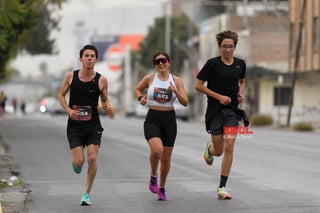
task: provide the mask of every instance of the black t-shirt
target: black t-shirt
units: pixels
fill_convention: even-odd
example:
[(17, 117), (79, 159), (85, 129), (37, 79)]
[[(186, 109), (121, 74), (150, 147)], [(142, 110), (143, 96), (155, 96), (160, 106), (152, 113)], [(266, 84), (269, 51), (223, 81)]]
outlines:
[(221, 56), (220, 56), (209, 59), (200, 71), (197, 77), (200, 80), (207, 82), (207, 88), (217, 93), (222, 95), (229, 96), (233, 102), (226, 106), (221, 105), (219, 101), (213, 97), (207, 96), (208, 100), (207, 108), (206, 113), (206, 129), (209, 130), (210, 121), (213, 117), (221, 108), (225, 107), (229, 107), (236, 111), (237, 113), (240, 112), (245, 116), (241, 109), (239, 112), (238, 107), (237, 94), (239, 90), (239, 79), (244, 79), (246, 72), (246, 65), (244, 60), (234, 57), (234, 61), (233, 64), (229, 65), (224, 64), (221, 59)]
[[(200, 71), (197, 77), (200, 80), (207, 82), (207, 87), (211, 90), (219, 94), (228, 96), (232, 99), (232, 103), (237, 101), (237, 94), (239, 90), (239, 79), (244, 79), (246, 72), (246, 65), (244, 60), (234, 57), (234, 61), (232, 65), (227, 65), (223, 63), (220, 56), (213, 58), (209, 59)], [(210, 99), (218, 100), (211, 97), (208, 97), (208, 101), (214, 101)]]

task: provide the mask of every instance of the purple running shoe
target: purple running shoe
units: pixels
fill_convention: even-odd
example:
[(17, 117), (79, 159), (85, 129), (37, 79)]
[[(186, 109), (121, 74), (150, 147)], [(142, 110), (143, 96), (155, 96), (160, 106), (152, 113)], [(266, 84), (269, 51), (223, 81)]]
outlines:
[(158, 200), (161, 201), (166, 201), (165, 189), (164, 188), (160, 188), (157, 194), (158, 194)]
[(159, 190), (157, 180), (157, 176), (152, 176), (151, 174), (150, 178), (149, 189), (152, 193), (157, 193)]

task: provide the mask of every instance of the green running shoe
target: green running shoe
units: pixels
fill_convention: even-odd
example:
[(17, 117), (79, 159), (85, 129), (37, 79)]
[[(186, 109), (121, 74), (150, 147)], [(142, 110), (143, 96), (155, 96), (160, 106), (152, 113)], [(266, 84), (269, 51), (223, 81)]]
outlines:
[(80, 174), (82, 170), (82, 167), (78, 167), (73, 163), (72, 162), (72, 167), (74, 172), (78, 174)]
[(222, 187), (217, 189), (218, 198), (223, 200), (228, 199), (232, 199), (231, 195), (229, 194), (225, 188), (226, 187)]
[(82, 198), (80, 204), (82, 206), (90, 206), (91, 204), (89, 194), (85, 192), (84, 194), (83, 192)]
[(205, 162), (209, 165), (212, 165), (213, 164), (213, 160), (214, 160), (212, 155), (209, 153), (209, 149), (211, 148), (212, 144), (212, 143), (210, 140), (207, 144), (204, 154), (204, 158)]

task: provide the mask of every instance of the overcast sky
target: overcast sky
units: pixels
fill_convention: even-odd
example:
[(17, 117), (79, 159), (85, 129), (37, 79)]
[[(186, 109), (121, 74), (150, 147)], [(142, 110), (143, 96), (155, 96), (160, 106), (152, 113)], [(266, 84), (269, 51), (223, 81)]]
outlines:
[[(56, 73), (58, 74), (68, 67), (74, 67), (78, 62), (79, 43), (84, 44), (89, 43), (91, 36), (95, 34), (101, 35), (106, 34), (112, 35), (131, 34), (140, 34), (145, 35), (148, 31), (148, 27), (154, 23), (154, 18), (158, 17), (163, 15), (163, 7), (167, 0), (70, 0), (62, 5), (62, 11), (57, 11), (57, 15), (61, 16), (60, 26), (61, 30), (52, 32), (52, 38), (56, 39), (56, 47), (60, 54), (54, 56), (40, 55), (41, 56), (20, 55), (17, 59), (13, 61), (12, 66), (18, 69), (23, 76), (37, 76), (40, 74), (39, 69), (39, 63), (47, 63), (48, 73)], [(77, 27), (77, 23), (82, 23), (81, 28)]]
[(127, 7), (139, 5), (147, 5), (158, 6), (162, 7), (163, 3), (168, 2), (168, 0), (68, 0), (68, 2), (64, 3), (62, 13), (65, 14), (71, 14), (75, 13), (88, 11), (101, 9), (104, 8), (111, 8), (117, 6)]

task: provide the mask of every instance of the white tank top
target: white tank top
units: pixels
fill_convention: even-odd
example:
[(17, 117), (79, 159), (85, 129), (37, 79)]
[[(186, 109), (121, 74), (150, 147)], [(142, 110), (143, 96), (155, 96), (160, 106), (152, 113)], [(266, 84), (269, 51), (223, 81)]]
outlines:
[(168, 91), (168, 88), (170, 84), (170, 81), (175, 87), (174, 79), (173, 81), (173, 77), (170, 73), (168, 80), (164, 81), (162, 81), (158, 78), (158, 74), (157, 72), (154, 76), (153, 82), (152, 83), (148, 89), (147, 96), (147, 101), (149, 106), (158, 106), (169, 107), (173, 107), (176, 96), (174, 92), (170, 91)]

